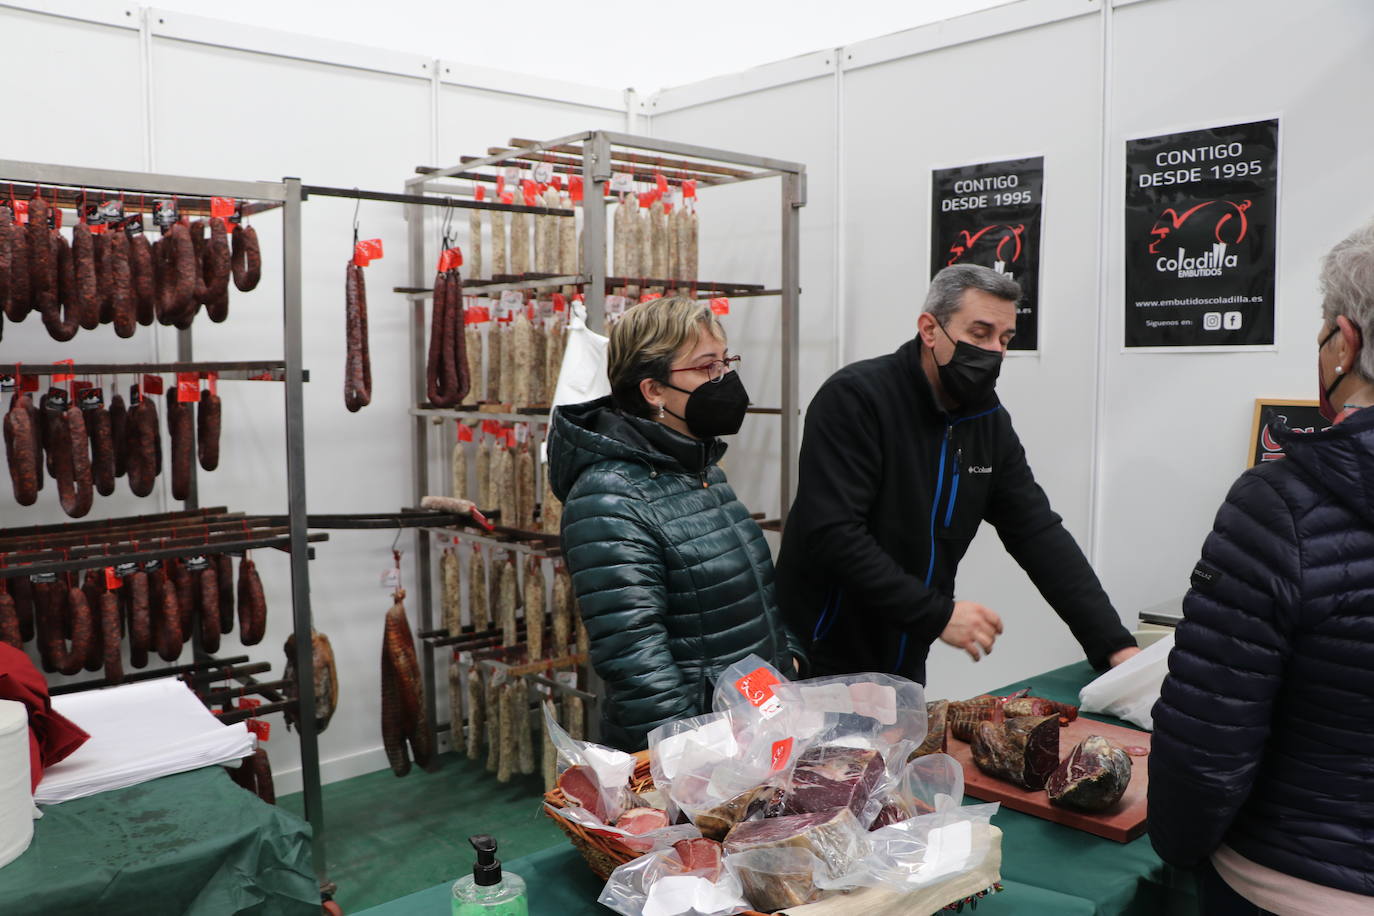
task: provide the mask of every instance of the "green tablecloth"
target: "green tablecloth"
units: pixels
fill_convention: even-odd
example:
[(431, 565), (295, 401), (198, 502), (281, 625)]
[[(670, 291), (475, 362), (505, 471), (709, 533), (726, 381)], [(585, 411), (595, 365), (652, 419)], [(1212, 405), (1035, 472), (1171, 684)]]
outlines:
[(318, 916), (321, 902), (310, 859), (310, 826), (299, 817), (263, 803), (230, 781), (220, 767), (210, 767), (44, 808), (29, 850), (0, 871), (0, 912), (10, 916), (197, 914), (224, 916), (231, 914)]
[[(1002, 892), (978, 901), (977, 916), (1105, 916), (1122, 913), (1131, 916), (1194, 916), (1198, 913), (1192, 877), (1163, 864), (1153, 851), (1146, 836), (1123, 845), (1004, 808), (992, 820), (1003, 831)], [(610, 912), (595, 903), (602, 885), (571, 846), (564, 844), (505, 864), (508, 870), (526, 879), (532, 916), (577, 916)], [(1085, 661), (990, 691), (1000, 695), (1029, 685), (1037, 696), (1076, 704), (1079, 689), (1096, 675)], [(440, 916), (449, 912), (450, 882), (364, 911), (355, 916)], [(1092, 717), (1128, 727), (1132, 725), (1107, 717)], [(965, 803), (981, 803), (969, 797)]]

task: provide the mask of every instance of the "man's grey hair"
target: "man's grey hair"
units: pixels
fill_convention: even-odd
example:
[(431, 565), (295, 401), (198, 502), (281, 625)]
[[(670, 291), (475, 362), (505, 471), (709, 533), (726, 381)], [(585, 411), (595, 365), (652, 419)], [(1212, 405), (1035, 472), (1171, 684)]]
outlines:
[(1323, 317), (1334, 325), (1336, 318), (1343, 315), (1360, 329), (1363, 343), (1355, 369), (1366, 379), (1374, 380), (1374, 221), (1370, 221), (1334, 246), (1322, 260), (1319, 286), (1323, 297), (1322, 309)]
[(1023, 295), (1020, 285), (1009, 277), (990, 268), (968, 264), (946, 266), (936, 274), (929, 287), (923, 311), (931, 314), (942, 326), (959, 309), (964, 290), (977, 289), (1016, 303)]

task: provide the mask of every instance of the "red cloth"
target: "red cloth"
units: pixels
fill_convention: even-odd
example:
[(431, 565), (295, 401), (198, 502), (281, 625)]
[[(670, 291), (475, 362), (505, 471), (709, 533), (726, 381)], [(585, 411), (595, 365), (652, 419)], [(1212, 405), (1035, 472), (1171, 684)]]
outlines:
[(66, 758), (89, 738), (88, 734), (69, 719), (52, 709), (45, 679), (25, 653), (7, 644), (0, 643), (0, 698), (22, 702), (28, 707), (29, 723), (31, 787), (36, 789), (46, 768)]

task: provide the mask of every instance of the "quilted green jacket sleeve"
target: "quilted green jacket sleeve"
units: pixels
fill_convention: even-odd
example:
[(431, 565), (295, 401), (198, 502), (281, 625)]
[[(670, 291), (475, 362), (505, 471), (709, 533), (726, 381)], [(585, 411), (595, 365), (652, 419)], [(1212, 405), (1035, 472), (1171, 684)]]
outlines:
[(562, 543), (591, 645), (593, 665), (604, 682), (615, 725), (627, 734), (606, 736), (611, 743), (643, 746), (649, 732), (660, 724), (698, 713), (695, 686), (686, 684), (670, 648), (666, 618), (669, 611), (665, 549), (657, 527), (648, 519), (647, 504), (637, 484), (612, 465), (601, 465), (582, 475), (563, 510)]

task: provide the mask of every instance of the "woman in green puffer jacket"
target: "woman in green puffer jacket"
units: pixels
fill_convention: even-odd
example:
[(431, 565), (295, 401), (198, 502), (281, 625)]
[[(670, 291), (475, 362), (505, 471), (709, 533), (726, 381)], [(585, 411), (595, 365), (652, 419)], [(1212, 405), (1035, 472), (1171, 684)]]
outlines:
[(726, 348), (725, 332), (708, 307), (687, 298), (660, 298), (630, 308), (611, 330), (609, 352), (610, 397), (556, 409), (549, 439), (550, 480), (555, 495), (563, 501), (562, 544), (589, 637), (593, 664), (603, 683), (602, 742), (630, 751), (645, 748), (649, 731), (666, 722), (710, 711), (714, 682), (723, 669), (753, 652), (790, 675), (805, 662), (799, 643), (786, 629), (776, 604), (773, 562), (762, 531), (730, 487), (718, 463), (727, 446), (717, 437), (738, 432), (749, 400)]

